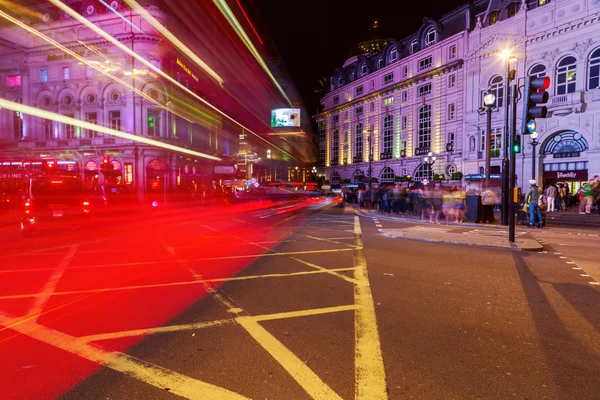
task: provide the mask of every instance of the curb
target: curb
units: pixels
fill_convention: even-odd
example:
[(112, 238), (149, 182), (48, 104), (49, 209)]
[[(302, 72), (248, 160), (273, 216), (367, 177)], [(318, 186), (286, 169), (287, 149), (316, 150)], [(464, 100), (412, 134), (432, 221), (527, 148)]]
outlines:
[[(381, 214), (374, 214), (366, 212), (364, 210), (354, 209), (362, 215), (367, 216), (375, 217), (383, 219), (393, 220), (410, 223), (427, 225), (427, 223), (420, 220), (410, 218), (390, 216)], [(474, 223), (463, 223), (459, 224), (455, 223), (451, 223), (446, 226), (468, 227), (472, 227), (494, 229), (507, 229), (509, 228), (501, 225), (482, 224)]]

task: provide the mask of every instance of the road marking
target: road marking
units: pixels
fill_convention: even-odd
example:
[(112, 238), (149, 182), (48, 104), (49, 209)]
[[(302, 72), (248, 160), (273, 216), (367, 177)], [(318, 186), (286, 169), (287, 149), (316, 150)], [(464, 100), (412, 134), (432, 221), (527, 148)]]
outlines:
[(572, 261), (567, 261), (566, 264), (576, 264)]
[(347, 311), (353, 311), (357, 309), (357, 305), (351, 304), (353, 305), (348, 305), (329, 307), (314, 309), (303, 310), (260, 315), (248, 317), (258, 322), (265, 321), (299, 317), (319, 315)]
[(298, 383), (312, 398), (317, 399), (343, 399), (328, 386), (301, 360), (255, 320), (251, 317), (242, 316), (237, 318), (238, 323), (273, 357), (279, 362), (282, 366)]
[(368, 276), (367, 264), (362, 241), (362, 234), (359, 217), (354, 216), (354, 228), (355, 244), (361, 248), (354, 251), (355, 278), (358, 282), (354, 288), (354, 298), (357, 308), (355, 312), (355, 399), (387, 399), (385, 372), (375, 311), (375, 307)]
[(28, 315), (32, 316), (36, 316), (36, 321), (41, 314), (47, 302), (54, 292), (60, 279), (64, 273), (66, 268), (73, 258), (78, 248), (77, 244), (71, 246), (66, 255), (55, 268), (53, 273), (40, 292), (34, 299), (33, 303), (30, 308)]
[(376, 227), (380, 228), (383, 226), (380, 224), (376, 224)]
[(580, 276), (585, 277), (590, 277), (590, 275), (588, 274), (580, 274)]
[(577, 267), (575, 267), (571, 269), (575, 270), (582, 270), (582, 268)]
[(230, 319), (218, 320), (212, 321), (178, 325), (162, 326), (164, 327), (131, 330), (127, 331), (113, 332), (101, 334), (89, 335), (80, 337), (78, 340), (85, 342), (90, 342), (114, 339), (128, 337), (142, 336), (151, 334), (168, 333), (212, 327), (235, 323), (236, 321), (234, 317)]
[(562, 256), (560, 256), (561, 259), (565, 259), (568, 257)]
[(304, 236), (311, 239), (319, 241), (329, 242), (330, 243), (339, 244), (353, 248), (356, 248), (356, 246), (352, 244), (344, 243), (333, 240), (335, 239), (327, 238), (321, 238), (313, 236), (307, 235), (302, 235)]
[[(182, 397), (189, 399), (223, 399), (227, 400), (248, 399), (243, 396), (223, 388), (182, 375), (176, 372), (122, 353), (105, 351), (91, 344), (85, 343), (72, 336), (45, 327), (30, 320), (29, 322), (12, 326), (11, 329), (40, 341), (121, 373), (127, 376)], [(8, 325), (14, 317), (4, 313), (0, 312), (0, 325)]]
[[(73, 291), (66, 291), (53, 293), (54, 296), (63, 295), (72, 295), (88, 293), (97, 293), (130, 290), (156, 288), (175, 286), (196, 285), (201, 284), (204, 282), (225, 282), (252, 279), (274, 278), (285, 277), (291, 277), (301, 275), (306, 275), (337, 272), (350, 271), (354, 270), (354, 266), (349, 268), (327, 269), (320, 270), (304, 271), (289, 273), (269, 274), (261, 275), (239, 276), (224, 278), (217, 278), (205, 280), (200, 280), (176, 282), (171, 282), (160, 284), (154, 284), (134, 286), (130, 286), (106, 288), (92, 289)], [(0, 296), (0, 300), (17, 299), (34, 297), (38, 295), (37, 293), (32, 293), (26, 294)]]
[(563, 253), (558, 252), (554, 252), (555, 255), (559, 255)]
[(594, 285), (600, 285), (600, 282), (594, 281), (593, 282), (589, 282), (589, 284)]

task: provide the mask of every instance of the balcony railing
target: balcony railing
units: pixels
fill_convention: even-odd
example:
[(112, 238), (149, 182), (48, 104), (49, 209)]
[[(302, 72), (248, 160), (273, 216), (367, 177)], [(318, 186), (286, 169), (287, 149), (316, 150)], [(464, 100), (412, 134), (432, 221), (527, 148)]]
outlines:
[(357, 156), (353, 157), (353, 163), (358, 163), (362, 162), (363, 158), (361, 154), (360, 156)]
[(566, 115), (575, 112), (581, 112), (584, 104), (584, 92), (580, 91), (579, 92), (567, 93), (568, 94), (558, 95), (552, 96), (547, 104), (548, 110), (554, 114), (559, 115)]
[(333, 159), (330, 161), (330, 165), (333, 166), (338, 166), (339, 164), (339, 160), (337, 159)]
[(387, 151), (389, 152), (384, 152), (380, 153), (380, 159), (383, 160), (392, 159), (393, 157), (393, 155), (391, 151)]

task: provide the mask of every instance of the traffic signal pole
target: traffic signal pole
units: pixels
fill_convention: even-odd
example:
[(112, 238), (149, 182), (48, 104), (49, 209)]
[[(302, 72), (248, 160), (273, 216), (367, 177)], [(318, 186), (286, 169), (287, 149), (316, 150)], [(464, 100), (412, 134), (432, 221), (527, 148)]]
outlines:
[(517, 85), (515, 82), (510, 89), (511, 91), (511, 112), (510, 139), (510, 168), (508, 193), (509, 193), (508, 199), (509, 235), (509, 242), (514, 243), (515, 241), (515, 228), (516, 222), (514, 205), (515, 203), (516, 169), (516, 153), (515, 149), (516, 135), (516, 127), (517, 121), (516, 117), (517, 107)]
[(502, 162), (502, 195), (501, 218), (501, 225), (508, 225), (508, 207), (509, 197), (508, 193), (509, 187), (509, 152), (512, 148), (509, 138), (509, 123), (510, 89), (510, 61), (507, 59), (507, 69), (504, 88), (505, 98), (505, 120), (504, 145), (503, 143), (504, 151)]

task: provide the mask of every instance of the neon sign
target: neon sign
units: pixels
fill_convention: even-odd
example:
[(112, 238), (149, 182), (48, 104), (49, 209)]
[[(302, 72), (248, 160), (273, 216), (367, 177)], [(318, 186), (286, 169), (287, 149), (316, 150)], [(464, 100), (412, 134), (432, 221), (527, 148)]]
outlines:
[(176, 61), (177, 62), (177, 66), (178, 65), (189, 75), (196, 81), (198, 81), (198, 79), (196, 75), (192, 72), (190, 68), (185, 65), (178, 57)]

